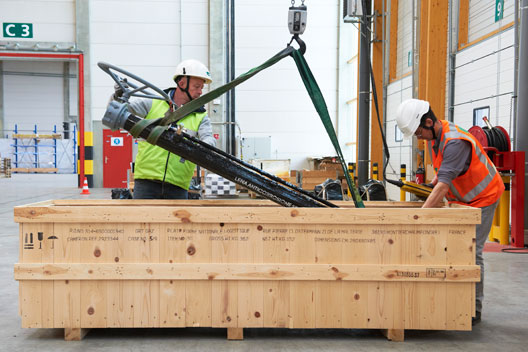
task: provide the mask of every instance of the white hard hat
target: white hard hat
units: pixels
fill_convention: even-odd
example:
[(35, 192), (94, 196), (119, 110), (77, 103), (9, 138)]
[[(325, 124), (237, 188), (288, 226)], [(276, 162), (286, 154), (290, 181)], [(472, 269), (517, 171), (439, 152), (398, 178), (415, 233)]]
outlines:
[(212, 83), (211, 75), (208, 69), (204, 64), (197, 60), (192, 59), (188, 59), (183, 61), (177, 66), (175, 75), (173, 76), (173, 80), (180, 76), (186, 76), (197, 77), (205, 80), (205, 83), (208, 84)]
[(426, 101), (417, 99), (409, 99), (402, 102), (399, 106), (397, 112), (396, 119), (396, 123), (406, 139), (410, 138), (415, 133), (419, 126), (422, 116), (428, 112), (430, 108), (430, 104)]

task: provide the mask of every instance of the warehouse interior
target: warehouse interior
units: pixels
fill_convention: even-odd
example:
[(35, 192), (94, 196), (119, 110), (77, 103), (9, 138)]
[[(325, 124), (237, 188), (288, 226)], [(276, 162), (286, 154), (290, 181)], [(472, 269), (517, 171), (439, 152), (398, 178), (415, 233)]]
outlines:
[[(321, 350), (424, 350), (480, 349), (522, 351), (528, 318), (523, 294), (528, 288), (526, 169), (528, 98), (528, 0), (271, 0), (263, 2), (224, 0), (159, 0), (150, 2), (111, 0), (0, 0), (3, 33), (0, 41), (0, 187), (2, 314), (0, 340), (7, 350), (167, 350)], [(483, 251), (485, 278), (482, 319), (475, 287), (480, 280), (478, 225), (487, 220), (476, 203), (442, 200), (440, 209), (421, 209), (435, 192), (440, 159), (415, 131), (407, 139), (401, 130), (400, 112), (407, 99), (425, 100), (436, 119), (454, 125), (487, 156), (486, 162), (503, 184)], [(140, 155), (153, 146), (164, 151), (160, 199), (139, 196), (146, 170)], [(187, 89), (177, 79), (181, 65), (190, 59), (203, 65), (205, 76), (184, 73)], [(172, 163), (188, 165), (190, 183), (183, 186), (170, 180)], [(208, 141), (200, 136), (203, 131), (185, 120), (192, 115), (208, 122)], [(174, 185), (185, 190), (185, 201), (163, 194)], [(202, 77), (200, 93), (191, 97), (191, 78)], [(157, 116), (151, 115), (158, 103), (166, 109)], [(138, 111), (148, 101), (144, 115)], [(184, 104), (176, 102), (180, 91)]]

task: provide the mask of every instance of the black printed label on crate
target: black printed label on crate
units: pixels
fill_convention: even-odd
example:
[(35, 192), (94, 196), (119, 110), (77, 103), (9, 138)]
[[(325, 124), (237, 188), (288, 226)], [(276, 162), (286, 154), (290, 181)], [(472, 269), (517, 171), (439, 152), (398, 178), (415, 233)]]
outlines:
[(446, 278), (446, 269), (444, 268), (426, 268), (426, 277), (429, 278), (438, 278), (442, 279)]
[(248, 236), (228, 235), (212, 235), (214, 236), (209, 236), (209, 240), (212, 241), (242, 241), (242, 242), (250, 240)]
[(420, 272), (410, 271), (396, 271), (396, 273), (397, 277), (412, 278), (419, 278), (420, 276)]
[(370, 234), (377, 235), (437, 235), (439, 234), (438, 230), (430, 229), (372, 229)]
[(110, 241), (119, 241), (119, 235), (124, 233), (124, 229), (114, 228), (91, 228), (93, 227), (80, 228), (70, 227), (68, 231), (70, 235), (66, 238), (68, 242), (89, 241), (101, 241), (105, 242)]
[(449, 232), (449, 234), (460, 235), (464, 235), (466, 234), (466, 230), (460, 229), (450, 229)]
[(319, 237), (315, 236), (315, 242), (326, 243), (333, 243), (354, 244), (358, 244), (365, 243), (367, 244), (376, 243), (376, 239), (374, 238), (370, 238), (348, 237)]
[(263, 236), (262, 239), (262, 241), (267, 242), (293, 242), (297, 239), (295, 237), (291, 236)]
[(154, 235), (143, 235), (141, 236), (128, 236), (127, 239), (129, 241), (140, 241), (145, 242), (158, 241), (158, 237)]

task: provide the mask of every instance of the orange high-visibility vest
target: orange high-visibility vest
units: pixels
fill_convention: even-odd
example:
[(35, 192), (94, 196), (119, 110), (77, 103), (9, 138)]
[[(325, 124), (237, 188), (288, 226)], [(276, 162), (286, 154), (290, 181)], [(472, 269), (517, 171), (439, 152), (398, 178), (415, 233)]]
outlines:
[(447, 142), (454, 139), (460, 139), (470, 142), (472, 147), (472, 158), (467, 172), (455, 178), (451, 183), (446, 197), (449, 203), (457, 203), (481, 208), (495, 203), (501, 196), (505, 188), (499, 173), (479, 142), (470, 133), (447, 121), (441, 119), (442, 127), (442, 132), (438, 149), (438, 154), (435, 153), (432, 147), (434, 141), (428, 141), (428, 149), (432, 156), (434, 169), (438, 170), (442, 164), (444, 148)]

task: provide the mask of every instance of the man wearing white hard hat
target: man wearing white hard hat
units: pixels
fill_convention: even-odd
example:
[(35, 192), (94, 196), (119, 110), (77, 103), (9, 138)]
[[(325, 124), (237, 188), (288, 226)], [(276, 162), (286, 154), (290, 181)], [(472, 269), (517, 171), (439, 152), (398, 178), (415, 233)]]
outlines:
[(416, 99), (410, 99), (402, 102), (397, 110), (396, 121), (405, 138), (410, 138), (414, 135), (419, 139), (426, 141), (429, 152), (432, 158), (435, 175), (432, 182), (434, 186), (433, 190), (423, 205), (424, 209), (438, 206), (445, 197), (449, 203), (457, 203), (482, 208), (482, 223), (476, 226), (476, 262), (481, 268), (481, 280), (476, 286), (476, 312), (473, 324), (480, 322), (482, 308), (484, 269), (482, 251), (491, 227), (495, 209), (505, 188), (500, 175), (479, 142), (469, 132), (450, 122), (436, 118), (428, 102)]
[[(195, 164), (148, 142), (142, 140), (138, 145), (138, 150), (134, 170), (134, 199), (187, 199), (189, 186), (195, 169)], [(176, 86), (165, 90), (175, 103), (179, 107), (201, 96), (204, 85), (212, 82), (209, 71), (205, 65), (197, 60), (189, 59), (182, 62), (177, 66), (175, 75), (173, 76)], [(178, 121), (178, 125), (183, 125), (187, 133), (215, 147), (215, 140), (212, 134), (211, 122), (207, 115), (205, 108), (203, 106)], [(146, 119), (154, 119), (163, 117), (170, 106), (164, 100), (136, 99), (130, 101), (129, 112)]]

